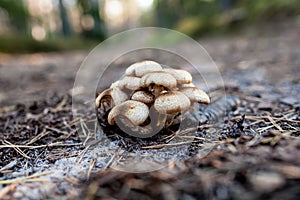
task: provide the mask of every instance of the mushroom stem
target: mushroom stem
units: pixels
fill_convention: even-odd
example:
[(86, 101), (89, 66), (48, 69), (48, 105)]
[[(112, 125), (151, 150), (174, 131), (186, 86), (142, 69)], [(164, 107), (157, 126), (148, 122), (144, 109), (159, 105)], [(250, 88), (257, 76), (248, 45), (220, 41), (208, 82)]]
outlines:
[(142, 126), (136, 125), (129, 119), (124, 115), (120, 114), (115, 118), (115, 122), (119, 127), (121, 130), (130, 135), (135, 137), (142, 138), (146, 138), (151, 137), (155, 135), (164, 128), (166, 120), (167, 120), (167, 115), (158, 113), (159, 112), (155, 111), (154, 107), (150, 107), (150, 111), (154, 113), (149, 115), (151, 120), (149, 124), (145, 126)]
[(159, 85), (152, 85), (150, 89), (150, 90), (155, 97), (155, 98), (159, 96), (165, 89), (163, 86)]
[(98, 95), (95, 101), (96, 108), (98, 109), (100, 107), (101, 103), (105, 96), (108, 96), (111, 101), (111, 96), (112, 88), (111, 90), (110, 88), (105, 90), (100, 94)]

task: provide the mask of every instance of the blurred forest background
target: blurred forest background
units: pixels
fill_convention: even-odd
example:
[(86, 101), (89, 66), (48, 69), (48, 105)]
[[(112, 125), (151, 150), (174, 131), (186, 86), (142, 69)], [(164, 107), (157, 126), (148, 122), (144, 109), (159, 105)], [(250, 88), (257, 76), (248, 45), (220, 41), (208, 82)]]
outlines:
[(16, 53), (23, 52), (55, 51), (81, 49), (91, 48), (104, 39), (115, 33), (132, 28), (147, 26), (156, 26), (169, 28), (177, 30), (196, 38), (202, 36), (214, 34), (229, 33), (241, 30), (248, 30), (249, 28), (259, 24), (277, 23), (278, 20), (292, 19), (300, 22), (300, 0), (0, 0), (0, 52)]

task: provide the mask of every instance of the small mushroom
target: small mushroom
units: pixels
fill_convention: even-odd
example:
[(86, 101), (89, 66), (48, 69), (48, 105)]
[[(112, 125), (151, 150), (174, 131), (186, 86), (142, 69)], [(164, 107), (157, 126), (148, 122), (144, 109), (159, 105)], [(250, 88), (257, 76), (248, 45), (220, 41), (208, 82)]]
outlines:
[(185, 70), (179, 69), (166, 68), (161, 71), (163, 71), (168, 73), (175, 77), (175, 80), (176, 78), (178, 84), (188, 84), (192, 82), (192, 77), (190, 73)]
[(208, 95), (202, 90), (198, 88), (194, 87), (183, 87), (185, 88), (181, 88), (180, 91), (181, 92), (187, 96), (191, 101), (192, 102), (196, 102), (204, 104), (208, 104), (210, 103), (210, 99)]
[(142, 138), (152, 137), (154, 135), (172, 125), (179, 124), (189, 115), (189, 111), (193, 109), (196, 102), (207, 104), (211, 103), (209, 97), (204, 91), (197, 88), (192, 82), (192, 77), (190, 73), (184, 70), (171, 68), (163, 69), (161, 65), (153, 61), (143, 61), (132, 65), (127, 68), (125, 75), (122, 79), (115, 82), (106, 90), (97, 96), (96, 101), (97, 117), (101, 126), (108, 122), (111, 125), (116, 125), (125, 133), (132, 136)]
[(120, 88), (114, 87), (116, 88), (110, 88), (105, 90), (97, 96), (96, 101), (95, 99), (96, 108), (99, 108), (102, 101), (103, 100), (111, 99), (112, 100), (114, 105), (118, 105), (123, 102), (127, 100), (128, 100), (128, 95), (119, 89)]
[(117, 115), (121, 115), (125, 117), (129, 120), (135, 125), (139, 125), (143, 123), (148, 117), (149, 113), (149, 109), (145, 103), (144, 105), (144, 103), (132, 100), (128, 100), (112, 108), (112, 109), (109, 113), (108, 118), (108, 122), (111, 126), (112, 125), (115, 123), (115, 118), (119, 116)]
[(126, 88), (130, 90), (136, 90), (140, 88), (140, 78), (136, 77), (126, 76), (121, 80), (119, 80), (113, 83), (112, 83), (110, 87), (113, 88), (117, 87), (121, 89)]
[(143, 76), (141, 79), (140, 85), (143, 87), (147, 87), (151, 85), (152, 84), (156, 85), (160, 85), (170, 89), (176, 87), (177, 83), (176, 79), (170, 74), (165, 72), (152, 72)]
[(153, 61), (147, 60), (146, 61), (138, 62), (131, 65), (126, 69), (125, 74), (128, 76), (134, 76), (141, 77), (150, 72), (157, 71), (161, 71), (162, 69), (161, 65), (158, 63)]
[(150, 104), (154, 102), (154, 100), (155, 96), (151, 93), (150, 92), (141, 90), (142, 91), (138, 91), (134, 92), (131, 98), (133, 100), (145, 103), (146, 104)]
[(188, 110), (191, 104), (190, 100), (187, 96), (180, 92), (176, 91), (171, 91), (163, 94), (156, 98), (154, 105), (155, 109), (160, 113), (165, 114), (174, 114)]

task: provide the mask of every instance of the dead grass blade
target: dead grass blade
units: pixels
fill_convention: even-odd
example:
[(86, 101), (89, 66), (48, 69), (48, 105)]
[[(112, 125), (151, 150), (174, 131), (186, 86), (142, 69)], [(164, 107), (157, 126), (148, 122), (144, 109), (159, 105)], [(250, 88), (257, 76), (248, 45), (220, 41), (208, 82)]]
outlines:
[(37, 141), (50, 133), (52, 132), (48, 131), (46, 131), (45, 128), (42, 132), (35, 137), (30, 140), (26, 145), (29, 145)]
[(2, 180), (1, 179), (0, 184), (8, 184), (24, 182), (41, 182), (48, 181), (47, 179), (43, 179), (39, 178), (38, 177), (47, 175), (51, 173), (50, 171), (45, 171), (45, 172), (34, 174), (29, 176), (23, 177), (7, 180)]
[(61, 142), (55, 142), (57, 143), (53, 143), (42, 145), (33, 146), (27, 145), (18, 145), (10, 144), (0, 145), (0, 148), (24, 148), (33, 149), (49, 147), (66, 146), (80, 146), (83, 144), (81, 143), (65, 144), (64, 144)]
[[(23, 152), (20, 148), (14, 145), (12, 148), (18, 153), (24, 157), (28, 159), (31, 159), (31, 157), (30, 157)], [(6, 140), (4, 140), (4, 144), (5, 143), (9, 145), (13, 145), (13, 144)]]
[(190, 144), (194, 141), (189, 141), (185, 142), (181, 142), (169, 144), (162, 144), (154, 145), (146, 146), (142, 146), (141, 149), (157, 149), (165, 147), (172, 147), (182, 145)]
[(92, 170), (93, 169), (96, 162), (96, 159), (93, 159), (89, 167), (87, 174), (87, 180), (89, 180)]

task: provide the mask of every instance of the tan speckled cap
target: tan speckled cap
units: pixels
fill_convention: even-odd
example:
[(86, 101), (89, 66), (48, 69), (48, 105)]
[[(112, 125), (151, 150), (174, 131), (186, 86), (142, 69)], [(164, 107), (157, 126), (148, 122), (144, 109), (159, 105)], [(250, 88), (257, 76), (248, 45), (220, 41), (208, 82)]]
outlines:
[(133, 124), (138, 125), (142, 124), (147, 118), (149, 114), (149, 109), (145, 103), (144, 105), (144, 103), (132, 100), (128, 100), (124, 102), (112, 108), (112, 109), (109, 113), (108, 118), (108, 122), (111, 126), (112, 125), (114, 124), (114, 120), (118, 115), (122, 115), (129, 119)]
[(160, 113), (165, 114), (174, 114), (180, 112), (185, 111), (190, 108), (191, 103), (188, 97), (182, 93), (177, 91), (170, 91), (172, 92), (167, 92), (161, 95), (155, 100), (154, 105), (155, 109)]

